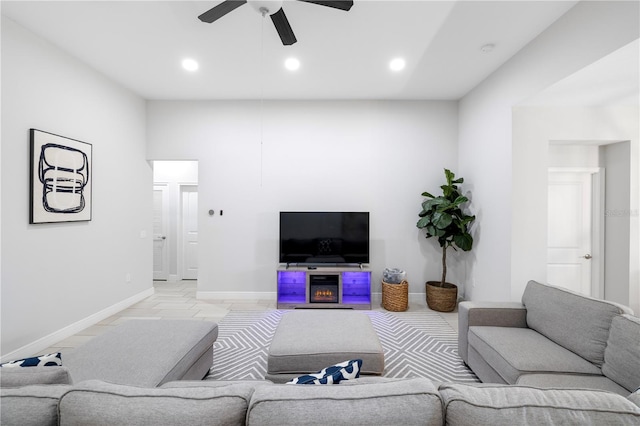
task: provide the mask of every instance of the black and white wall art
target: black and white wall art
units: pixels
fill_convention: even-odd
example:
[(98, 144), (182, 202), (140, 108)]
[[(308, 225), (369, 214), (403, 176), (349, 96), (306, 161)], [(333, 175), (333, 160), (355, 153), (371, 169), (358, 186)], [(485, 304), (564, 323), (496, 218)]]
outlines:
[(92, 165), (92, 145), (87, 143), (60, 136), (35, 129), (30, 129), (30, 177), (30, 224), (81, 221), (91, 221), (92, 179), (91, 175)]

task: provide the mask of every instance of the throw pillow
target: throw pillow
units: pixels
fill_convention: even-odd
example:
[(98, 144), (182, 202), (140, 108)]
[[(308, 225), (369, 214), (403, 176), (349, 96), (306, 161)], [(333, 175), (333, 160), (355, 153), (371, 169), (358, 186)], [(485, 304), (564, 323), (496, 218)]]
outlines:
[(58, 353), (54, 353), (37, 356), (8, 362), (0, 364), (0, 367), (6, 368), (21, 367), (46, 366), (62, 366), (61, 355), (60, 351)]
[(336, 384), (343, 380), (355, 379), (359, 377), (363, 361), (359, 358), (354, 360), (349, 360), (323, 369), (317, 373), (300, 376), (291, 380), (286, 384)]

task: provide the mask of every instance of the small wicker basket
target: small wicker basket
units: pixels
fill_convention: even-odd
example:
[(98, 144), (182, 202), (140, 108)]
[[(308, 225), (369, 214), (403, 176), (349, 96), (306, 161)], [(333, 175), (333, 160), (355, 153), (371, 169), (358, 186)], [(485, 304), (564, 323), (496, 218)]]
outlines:
[(451, 312), (455, 310), (457, 303), (457, 286), (446, 281), (443, 287), (440, 287), (440, 282), (436, 281), (429, 281), (425, 284), (426, 288), (426, 299), (428, 307), (433, 310), (440, 312)]
[(385, 310), (397, 312), (406, 311), (408, 308), (408, 282), (405, 280), (398, 284), (393, 284), (382, 281), (382, 306)]

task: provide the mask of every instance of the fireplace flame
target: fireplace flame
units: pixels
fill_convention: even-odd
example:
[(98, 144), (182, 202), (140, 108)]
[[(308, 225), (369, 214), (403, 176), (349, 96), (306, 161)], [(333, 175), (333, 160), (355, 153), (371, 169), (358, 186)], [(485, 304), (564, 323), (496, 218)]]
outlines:
[(326, 289), (319, 289), (314, 292), (314, 300), (321, 300), (332, 301), (334, 298), (334, 293), (332, 290)]

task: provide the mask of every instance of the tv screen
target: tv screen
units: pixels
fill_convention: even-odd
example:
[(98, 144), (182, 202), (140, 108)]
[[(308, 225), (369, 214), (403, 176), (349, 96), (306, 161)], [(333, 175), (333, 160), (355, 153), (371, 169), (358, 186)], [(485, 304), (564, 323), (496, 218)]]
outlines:
[(354, 264), (369, 263), (369, 212), (280, 212), (280, 262), (290, 264), (321, 264), (325, 263), (334, 264)]

